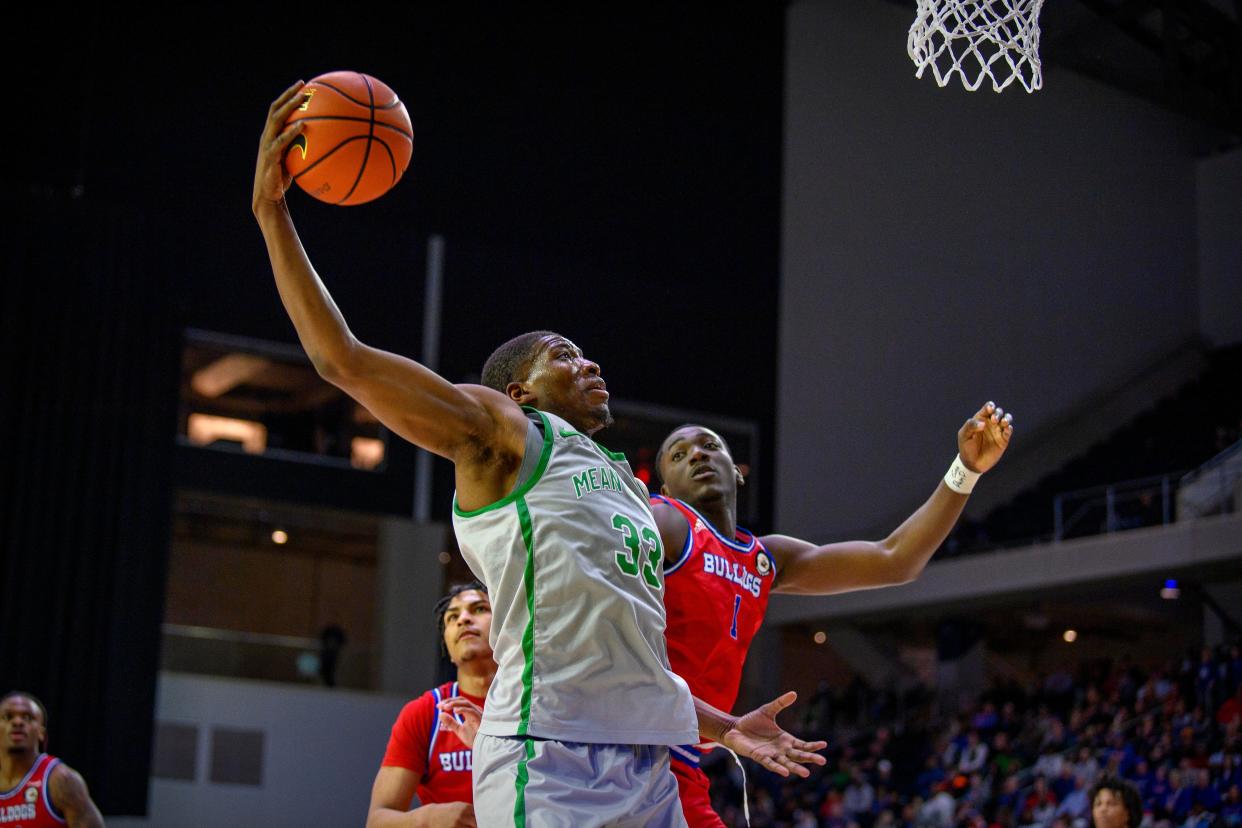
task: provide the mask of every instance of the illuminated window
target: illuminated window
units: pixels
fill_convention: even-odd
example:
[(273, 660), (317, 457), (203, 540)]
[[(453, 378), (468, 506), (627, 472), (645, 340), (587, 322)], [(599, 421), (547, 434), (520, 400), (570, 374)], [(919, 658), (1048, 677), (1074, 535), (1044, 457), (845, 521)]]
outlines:
[(243, 451), (253, 454), (262, 454), (266, 448), (267, 430), (261, 423), (241, 419), (197, 413), (190, 413), (187, 420), (187, 437), (192, 444), (199, 446), (216, 446), (220, 444), (240, 444)]
[(188, 445), (210, 449), (224, 449), (297, 461), (354, 468), (371, 471), (384, 468), (387, 432), (372, 414), (317, 374), (300, 348), (200, 331), (187, 331), (182, 358), (180, 437)]

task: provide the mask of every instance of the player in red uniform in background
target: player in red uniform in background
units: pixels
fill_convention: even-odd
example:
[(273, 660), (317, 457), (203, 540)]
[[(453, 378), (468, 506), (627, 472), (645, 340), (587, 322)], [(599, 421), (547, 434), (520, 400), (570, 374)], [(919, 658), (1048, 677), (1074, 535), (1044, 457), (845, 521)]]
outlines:
[[(373, 787), (366, 828), (413, 828), (420, 826), (476, 826), (473, 808), (471, 750), (446, 723), (441, 707), (449, 698), (466, 699), (481, 708), (497, 669), (490, 643), (491, 607), (485, 587), (477, 582), (453, 587), (436, 608), (445, 647), (458, 672), (457, 680), (432, 689), (405, 706), (394, 724), (386, 753)], [(408, 810), (415, 792), (422, 806)]]
[(47, 740), (45, 708), (33, 695), (14, 690), (0, 699), (0, 824), (14, 825), (18, 828), (50, 828), (68, 825), (72, 828), (103, 828), (103, 820), (81, 776), (60, 760), (44, 752)]
[[(652, 497), (652, 507), (664, 542), (668, 653), (672, 670), (686, 680), (693, 694), (724, 711), (733, 709), (747, 651), (763, 620), (770, 591), (809, 595), (831, 594), (909, 582), (918, 576), (959, 518), (975, 479), (998, 463), (1013, 433), (1012, 416), (989, 402), (964, 423), (957, 436), (959, 457), (928, 500), (885, 539), (877, 542), (852, 541), (820, 546), (779, 534), (757, 538), (737, 526), (736, 488), (744, 482), (724, 440), (712, 430), (696, 425), (681, 426), (666, 438), (657, 457), (663, 495)], [(711, 808), (707, 778), (698, 765), (698, 747), (673, 748), (671, 764), (679, 785), (684, 813), (691, 828), (722, 827), (723, 823)]]

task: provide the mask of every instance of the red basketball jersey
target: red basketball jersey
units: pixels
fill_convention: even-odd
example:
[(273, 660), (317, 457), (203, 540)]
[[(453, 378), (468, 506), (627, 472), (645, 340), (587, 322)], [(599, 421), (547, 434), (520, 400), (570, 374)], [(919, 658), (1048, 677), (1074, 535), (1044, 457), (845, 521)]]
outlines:
[(472, 785), (472, 751), (455, 734), (439, 726), (438, 702), (461, 695), (482, 708), (484, 700), (460, 692), (457, 682), (450, 682), (428, 691), (404, 707), (393, 727), (383, 765), (402, 767), (412, 770), (421, 777), (416, 793), (422, 804), (453, 802), (473, 802)]
[(754, 535), (738, 527), (735, 538), (725, 538), (690, 505), (672, 498), (653, 496), (653, 503), (665, 503), (679, 510), (691, 526), (685, 545), (675, 562), (665, 567), (666, 638), (671, 669), (687, 682), (693, 695), (724, 711), (730, 712), (737, 696), (747, 651), (764, 618), (775, 573), (774, 560)]
[(56, 809), (51, 800), (50, 788), (52, 771), (61, 760), (47, 754), (41, 754), (25, 777), (11, 790), (0, 792), (0, 824), (7, 828), (57, 828), (66, 824), (66, 819)]

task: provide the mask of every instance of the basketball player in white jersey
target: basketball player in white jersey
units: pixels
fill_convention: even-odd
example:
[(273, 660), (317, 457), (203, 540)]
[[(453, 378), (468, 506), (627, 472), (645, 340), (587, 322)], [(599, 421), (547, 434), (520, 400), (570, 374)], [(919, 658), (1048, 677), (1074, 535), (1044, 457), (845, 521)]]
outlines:
[(291, 180), (281, 164), (282, 153), (303, 126), (284, 122), (301, 100), (299, 81), (272, 103), (260, 142), (251, 207), (263, 233), (281, 299), (317, 372), (365, 406), (394, 433), (455, 463), (454, 523), (463, 553), (475, 574), (488, 585), (494, 611), (490, 640), (498, 666), (474, 748), (475, 810), (480, 825), (685, 826), (669, 763), (669, 746), (714, 740), (782, 775), (809, 775), (803, 764), (823, 764), (822, 742), (806, 743), (779, 729), (774, 715), (794, 700), (792, 692), (738, 719), (693, 699), (684, 681), (669, 671), (664, 636), (662, 547), (643, 484), (636, 480), (624, 459), (598, 446), (590, 436), (611, 422), (608, 392), (596, 366), (570, 340), (545, 330), (519, 336), (497, 349), (484, 368), (484, 385), (454, 385), (410, 359), (369, 347), (355, 338), (307, 258), (283, 198)]

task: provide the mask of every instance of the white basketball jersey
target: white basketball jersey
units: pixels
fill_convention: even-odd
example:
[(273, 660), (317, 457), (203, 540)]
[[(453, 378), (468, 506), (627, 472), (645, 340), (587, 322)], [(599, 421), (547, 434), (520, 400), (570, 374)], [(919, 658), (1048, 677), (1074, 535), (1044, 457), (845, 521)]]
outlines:
[(693, 701), (685, 682), (670, 671), (666, 650), (662, 570), (664, 556), (658, 528), (649, 509), (647, 488), (634, 477), (623, 455), (608, 452), (557, 415), (527, 409), (530, 417), (542, 423), (542, 448), (535, 470), (506, 497), (482, 509), (464, 513), (454, 500), (454, 525), (462, 554), (475, 575), (488, 586), (493, 615), (490, 639), (499, 668), (488, 694), (480, 732), (495, 736), (531, 736), (571, 742), (676, 745), (699, 742)]

